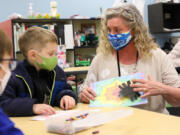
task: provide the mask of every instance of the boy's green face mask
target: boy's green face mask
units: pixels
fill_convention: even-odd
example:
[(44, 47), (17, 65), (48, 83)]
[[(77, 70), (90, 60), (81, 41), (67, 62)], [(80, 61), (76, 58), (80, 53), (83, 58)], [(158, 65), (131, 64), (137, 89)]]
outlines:
[(42, 63), (40, 63), (37, 61), (34, 62), (39, 66), (40, 69), (49, 70), (50, 71), (54, 69), (57, 64), (58, 60), (57, 56), (54, 56), (50, 58), (48, 58), (38, 55), (41, 57), (42, 61)]

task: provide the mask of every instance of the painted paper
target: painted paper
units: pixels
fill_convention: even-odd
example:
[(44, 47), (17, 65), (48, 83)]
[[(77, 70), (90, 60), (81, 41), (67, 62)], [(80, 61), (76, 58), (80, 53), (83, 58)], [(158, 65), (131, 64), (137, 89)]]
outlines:
[[(130, 81), (130, 83), (132, 83), (131, 80), (134, 79), (144, 79), (144, 74), (142, 73), (138, 73), (134, 74), (126, 76), (118, 77), (102, 81), (96, 82), (91, 85), (92, 90), (93, 89), (97, 96), (94, 101), (90, 101), (90, 107), (108, 107), (125, 106), (133, 106), (141, 104), (145, 104), (147, 103), (147, 99), (142, 99), (139, 97), (135, 100), (131, 101), (128, 97), (121, 97), (120, 94), (121, 88), (126, 85), (127, 87), (128, 83), (126, 82)], [(144, 93), (140, 93), (141, 96)]]

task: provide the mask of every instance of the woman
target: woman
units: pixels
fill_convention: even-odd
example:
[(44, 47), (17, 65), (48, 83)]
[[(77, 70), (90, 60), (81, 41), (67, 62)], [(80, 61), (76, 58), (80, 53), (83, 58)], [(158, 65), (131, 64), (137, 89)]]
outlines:
[(179, 74), (180, 77), (180, 52), (179, 54), (180, 50), (180, 41), (178, 41), (175, 45), (172, 50), (168, 55), (172, 60), (174, 65), (176, 69)]
[[(6, 34), (1, 30), (0, 31), (0, 94), (3, 93), (4, 90), (11, 74), (9, 70), (9, 66), (10, 64), (12, 69), (12, 65), (15, 68), (12, 64), (11, 54), (12, 50), (12, 44), (10, 40)], [(3, 112), (0, 107), (0, 135), (22, 135), (23, 133), (18, 129), (14, 127), (14, 123), (10, 121), (10, 120)]]
[[(149, 74), (155, 80), (174, 87), (180, 87), (180, 81), (176, 72), (170, 60), (163, 51), (159, 49), (157, 44), (155, 43), (150, 35), (141, 15), (134, 5), (130, 4), (124, 4), (116, 8), (111, 8), (106, 10), (104, 16), (102, 20), (102, 27), (100, 41), (96, 56), (93, 60), (89, 71), (86, 79), (84, 83), (81, 87), (79, 97), (81, 101), (88, 104), (90, 100), (94, 100), (96, 95), (91, 88), (90, 90), (90, 84), (94, 82), (103, 80), (119, 76), (124, 75), (132, 74), (138, 72), (143, 72), (146, 79)], [(165, 99), (171, 103), (170, 97), (160, 96), (154, 96), (148, 98), (148, 104), (137, 106), (139, 107), (148, 110), (164, 113), (168, 113), (165, 107)]]

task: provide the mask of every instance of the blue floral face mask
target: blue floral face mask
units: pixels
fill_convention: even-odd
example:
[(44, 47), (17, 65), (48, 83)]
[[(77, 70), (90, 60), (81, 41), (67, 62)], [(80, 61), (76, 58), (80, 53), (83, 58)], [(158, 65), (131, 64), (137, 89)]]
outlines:
[(122, 49), (128, 45), (132, 38), (131, 33), (130, 35), (130, 30), (129, 32), (117, 34), (108, 34), (108, 38), (113, 48), (117, 51)]

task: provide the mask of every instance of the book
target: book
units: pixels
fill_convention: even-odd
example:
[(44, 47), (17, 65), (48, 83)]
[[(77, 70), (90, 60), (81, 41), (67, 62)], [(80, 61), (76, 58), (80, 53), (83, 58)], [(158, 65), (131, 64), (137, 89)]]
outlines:
[(144, 79), (144, 74), (142, 73), (135, 73), (137, 74), (133, 74), (125, 76), (118, 77), (101, 81), (93, 83), (91, 86), (91, 89), (95, 92), (97, 96), (94, 101), (90, 101), (90, 107), (109, 107), (126, 106), (134, 106), (142, 104), (147, 104), (147, 99), (141, 99), (140, 96), (144, 93), (137, 93), (140, 95), (133, 99), (134, 100), (131, 99), (127, 96), (123, 96), (122, 91), (129, 89), (133, 92), (133, 87), (132, 89), (129, 85), (132, 83), (132, 79)]

